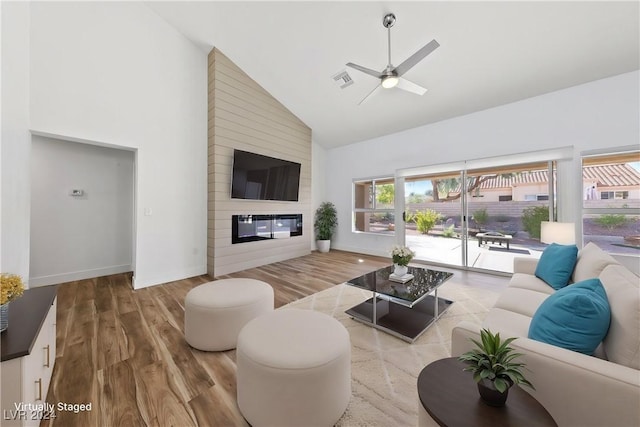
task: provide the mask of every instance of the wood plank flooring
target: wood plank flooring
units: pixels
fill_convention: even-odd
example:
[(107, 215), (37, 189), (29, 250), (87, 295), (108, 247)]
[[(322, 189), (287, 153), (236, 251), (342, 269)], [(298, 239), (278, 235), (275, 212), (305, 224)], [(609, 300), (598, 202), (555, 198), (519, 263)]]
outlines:
[[(236, 405), (235, 351), (217, 352), (204, 352), (193, 349), (184, 340), (184, 298), (191, 288), (211, 280), (208, 276), (201, 276), (133, 291), (129, 273), (61, 284), (58, 291), (57, 332), (57, 356), (47, 400), (51, 403), (92, 403), (92, 410), (79, 413), (56, 411), (57, 417), (41, 424), (57, 427), (62, 426), (247, 426)], [(274, 287), (276, 308), (389, 264), (389, 259), (338, 251), (325, 254), (314, 252), (310, 255), (223, 276), (217, 278), (244, 277), (266, 281)], [(462, 276), (491, 287), (492, 276), (476, 273), (457, 272)], [(504, 278), (497, 278), (497, 283), (505, 283)]]

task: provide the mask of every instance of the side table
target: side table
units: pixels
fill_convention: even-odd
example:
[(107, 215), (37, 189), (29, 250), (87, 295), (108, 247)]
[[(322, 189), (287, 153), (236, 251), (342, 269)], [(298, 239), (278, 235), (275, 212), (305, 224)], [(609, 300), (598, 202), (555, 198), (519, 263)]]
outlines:
[(492, 407), (484, 403), (481, 399), (471, 373), (463, 371), (466, 364), (453, 357), (439, 360), (428, 365), (420, 373), (417, 384), (420, 403), (424, 409), (438, 425), (448, 427), (463, 426), (468, 427), (549, 426), (557, 426), (556, 422), (542, 405), (534, 398), (518, 386), (513, 386), (509, 391), (509, 395), (505, 407)]

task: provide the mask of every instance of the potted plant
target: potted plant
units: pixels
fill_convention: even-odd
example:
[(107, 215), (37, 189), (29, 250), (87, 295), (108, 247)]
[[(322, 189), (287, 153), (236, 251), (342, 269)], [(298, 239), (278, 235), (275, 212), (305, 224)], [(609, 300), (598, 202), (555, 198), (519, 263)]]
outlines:
[(472, 372), (474, 380), (478, 383), (478, 388), (480, 395), (484, 402), (491, 406), (503, 406), (507, 398), (509, 388), (516, 383), (528, 386), (534, 389), (533, 385), (524, 377), (522, 370), (526, 364), (515, 362), (515, 359), (522, 355), (508, 345), (517, 338), (508, 338), (502, 342), (499, 333), (493, 334), (485, 328), (481, 332), (481, 342), (471, 339), (477, 348), (463, 354), (458, 359), (469, 365), (463, 370)]
[(409, 248), (405, 246), (394, 245), (391, 250), (391, 254), (394, 265), (394, 274), (401, 277), (408, 273), (408, 265), (415, 255), (415, 253)]
[(330, 250), (330, 241), (333, 234), (338, 223), (337, 216), (337, 211), (334, 204), (330, 202), (322, 202), (315, 212), (314, 225), (316, 236), (317, 246), (319, 251), (325, 253)]
[(24, 285), (20, 276), (13, 274), (2, 273), (0, 276), (0, 333), (8, 328), (8, 315), (9, 303), (22, 295), (24, 291)]

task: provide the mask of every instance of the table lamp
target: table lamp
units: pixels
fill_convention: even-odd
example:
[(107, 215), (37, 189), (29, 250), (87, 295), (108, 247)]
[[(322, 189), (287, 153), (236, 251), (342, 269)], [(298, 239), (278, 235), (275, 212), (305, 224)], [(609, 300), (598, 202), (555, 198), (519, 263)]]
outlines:
[(576, 244), (575, 235), (575, 224), (573, 223), (552, 222), (546, 221), (541, 221), (541, 242), (550, 244), (553, 243), (565, 245)]

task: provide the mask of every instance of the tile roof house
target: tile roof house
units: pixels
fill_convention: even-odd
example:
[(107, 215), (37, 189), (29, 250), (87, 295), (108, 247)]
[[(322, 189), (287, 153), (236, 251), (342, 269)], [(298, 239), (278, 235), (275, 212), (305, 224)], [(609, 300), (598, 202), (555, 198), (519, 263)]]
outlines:
[[(583, 167), (583, 186), (585, 190), (584, 200), (613, 199), (640, 199), (640, 172), (635, 169), (628, 164), (608, 164)], [(483, 182), (476, 191), (475, 197), (481, 197), (483, 201), (523, 201), (548, 200), (548, 174), (546, 170), (540, 170), (516, 173), (511, 175), (498, 175)], [(455, 193), (460, 192), (458, 188)]]

